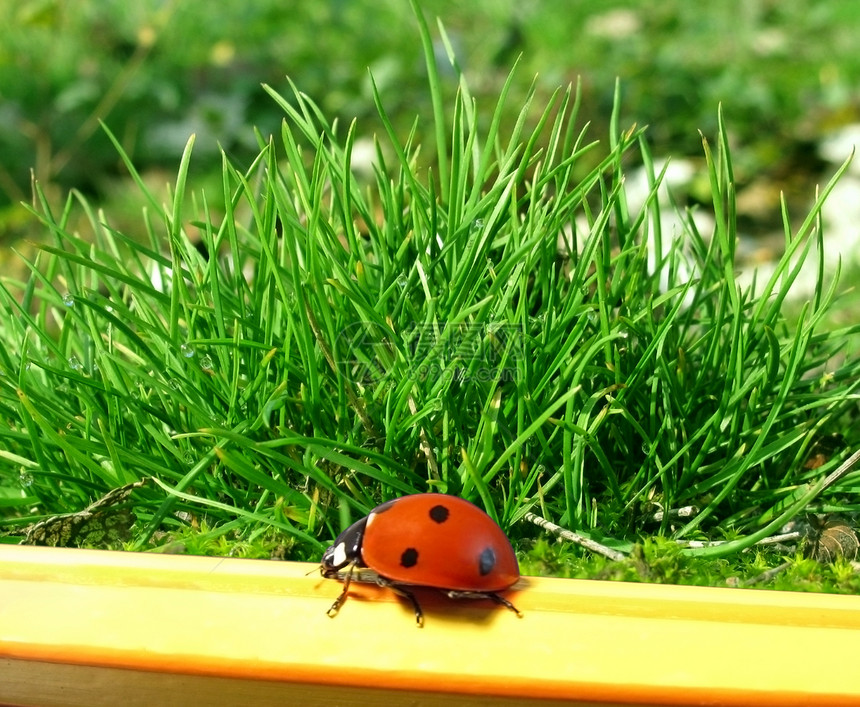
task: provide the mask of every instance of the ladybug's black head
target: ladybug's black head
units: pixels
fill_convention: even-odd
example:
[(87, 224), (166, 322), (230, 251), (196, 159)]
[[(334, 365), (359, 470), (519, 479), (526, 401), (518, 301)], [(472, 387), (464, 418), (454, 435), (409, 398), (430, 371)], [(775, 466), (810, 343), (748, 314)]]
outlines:
[(366, 516), (350, 526), (337, 537), (333, 545), (327, 548), (323, 554), (320, 567), (321, 575), (327, 578), (337, 578), (338, 572), (348, 565), (363, 566), (361, 555), (361, 546), (367, 521)]

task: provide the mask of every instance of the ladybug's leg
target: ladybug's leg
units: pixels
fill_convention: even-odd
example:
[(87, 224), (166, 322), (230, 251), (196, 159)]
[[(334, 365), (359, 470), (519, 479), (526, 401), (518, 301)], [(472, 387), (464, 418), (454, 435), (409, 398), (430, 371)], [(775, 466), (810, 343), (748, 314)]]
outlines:
[(494, 592), (484, 592), (456, 591), (450, 590), (445, 593), (451, 598), (456, 599), (489, 599), (500, 605), (503, 605), (515, 613), (522, 618), (522, 614), (510, 601)]
[(510, 601), (503, 597), (495, 593), (488, 593), (488, 597), (496, 603), (504, 606), (514, 612), (520, 619), (523, 615)]
[(340, 608), (346, 599), (352, 576), (355, 565), (352, 564), (345, 576), (343, 590), (333, 603), (327, 612), (328, 616), (333, 618), (338, 612)]
[(423, 612), (417, 599), (413, 593), (401, 585), (398, 585), (382, 577), (377, 577), (377, 584), (390, 589), (396, 594), (409, 600), (411, 603), (415, 612), (416, 622), (419, 628), (423, 627)]

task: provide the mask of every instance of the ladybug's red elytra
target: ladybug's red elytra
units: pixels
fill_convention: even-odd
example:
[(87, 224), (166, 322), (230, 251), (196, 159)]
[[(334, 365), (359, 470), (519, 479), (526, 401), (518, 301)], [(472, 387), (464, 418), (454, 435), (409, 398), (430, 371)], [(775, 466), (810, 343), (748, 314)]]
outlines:
[(509, 540), (499, 526), (483, 511), (464, 499), (444, 494), (426, 493), (401, 497), (375, 507), (369, 515), (348, 527), (323, 554), (320, 571), (324, 577), (344, 581), (344, 588), (327, 613), (334, 617), (346, 599), (354, 570), (370, 569), (378, 585), (388, 587), (411, 602), (418, 626), (423, 626), (423, 613), (417, 599), (407, 587), (420, 586), (439, 589), (452, 598), (490, 599), (521, 615), (511, 602), (495, 593), (510, 588), (519, 578), (519, 566)]

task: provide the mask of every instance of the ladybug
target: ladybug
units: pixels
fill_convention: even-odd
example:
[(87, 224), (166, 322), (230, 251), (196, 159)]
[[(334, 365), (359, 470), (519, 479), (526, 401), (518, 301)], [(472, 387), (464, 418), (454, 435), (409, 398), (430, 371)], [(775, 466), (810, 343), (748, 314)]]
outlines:
[[(511, 587), (519, 578), (519, 566), (509, 540), (499, 526), (481, 509), (459, 497), (436, 493), (425, 493), (401, 497), (377, 506), (365, 517), (348, 527), (323, 554), (320, 570), (323, 577), (344, 581), (343, 590), (327, 612), (330, 617), (335, 616), (347, 597), (354, 570), (369, 569), (373, 580), (365, 579), (368, 573), (359, 572), (357, 581), (374, 581), (412, 602), (418, 626), (423, 626), (423, 612), (409, 586), (438, 588), (452, 598), (490, 599), (522, 616), (512, 603), (496, 593)], [(348, 566), (349, 570), (344, 577), (342, 570)]]

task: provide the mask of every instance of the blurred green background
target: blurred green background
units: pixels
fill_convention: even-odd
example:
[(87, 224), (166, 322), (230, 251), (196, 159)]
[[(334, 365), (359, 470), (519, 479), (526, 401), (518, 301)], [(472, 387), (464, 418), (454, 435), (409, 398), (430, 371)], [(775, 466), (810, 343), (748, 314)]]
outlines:
[[(69, 188), (75, 187), (105, 206), (114, 218), (136, 219), (137, 201), (113, 148), (97, 124), (100, 118), (117, 134), (146, 179), (160, 186), (171, 180), (189, 133), (198, 134), (193, 165), (199, 185), (219, 190), (220, 146), (241, 165), (256, 153), (255, 125), (265, 136), (278, 130), (281, 113), (259, 87), (263, 81), (286, 93), (287, 75), (329, 115), (358, 121), (358, 135), (372, 135), (377, 128), (368, 75), (369, 66), (396, 125), (407, 131), (416, 114), (424, 142), (431, 143), (431, 111), (414, 16), (406, 0), (222, 0), (218, 3), (162, 0), (0, 0), (0, 243), (39, 238), (38, 228), (18, 202), (30, 200), (31, 171), (58, 203)], [(605, 138), (616, 76), (621, 79), (625, 124), (647, 124), (655, 155), (701, 157), (700, 132), (713, 136), (718, 104), (722, 103), (733, 140), (739, 189), (754, 190), (743, 215), (751, 232), (779, 229), (778, 192), (785, 189), (796, 207), (806, 208), (814, 185), (834, 170), (818, 158), (818, 143), (829, 131), (857, 120), (860, 16), (851, 0), (734, 0), (696, 4), (688, 0), (577, 2), (550, 0), (423, 0), (428, 19), (442, 18), (475, 95), (488, 114), (517, 55), (523, 55), (509, 106), (514, 117), (536, 73), (539, 98), (580, 77), (583, 85), (582, 119), (594, 121), (591, 138)], [(446, 73), (452, 93), (456, 86), (453, 72)], [(440, 42), (439, 59), (447, 65)]]

